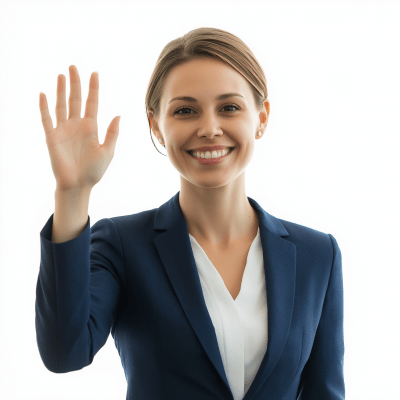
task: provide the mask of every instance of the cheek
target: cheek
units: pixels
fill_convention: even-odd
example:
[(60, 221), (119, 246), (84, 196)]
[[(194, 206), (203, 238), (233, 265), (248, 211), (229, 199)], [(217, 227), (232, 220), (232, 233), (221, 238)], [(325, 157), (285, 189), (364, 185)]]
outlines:
[(170, 163), (171, 163), (176, 170), (182, 174), (183, 173), (187, 172), (187, 169), (190, 164), (188, 164), (192, 161), (189, 159), (190, 155), (183, 150), (182, 147), (178, 148), (179, 149), (173, 147), (172, 150), (170, 147), (166, 153)]
[(183, 149), (188, 147), (188, 144), (190, 139), (190, 135), (188, 134), (188, 130), (180, 129), (175, 128), (177, 127), (166, 127), (163, 133), (168, 148), (175, 153), (182, 151), (184, 151)]
[(238, 146), (241, 151), (243, 151), (243, 153), (250, 153), (252, 154), (255, 148), (256, 144), (255, 138), (248, 136), (244, 138), (242, 137), (237, 139)]

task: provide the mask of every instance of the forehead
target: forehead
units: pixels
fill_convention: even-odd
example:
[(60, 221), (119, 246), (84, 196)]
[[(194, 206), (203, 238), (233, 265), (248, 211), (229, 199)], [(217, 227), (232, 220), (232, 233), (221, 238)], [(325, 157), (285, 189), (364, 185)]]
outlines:
[(243, 100), (249, 99), (251, 95), (251, 90), (247, 81), (243, 76), (234, 69), (225, 63), (219, 60), (209, 59), (199, 59), (186, 62), (173, 68), (169, 73), (164, 83), (163, 98), (162, 102), (167, 106), (170, 100), (178, 96), (190, 96), (194, 97), (199, 101), (212, 99), (221, 94), (229, 92), (236, 92), (241, 94), (244, 98)]

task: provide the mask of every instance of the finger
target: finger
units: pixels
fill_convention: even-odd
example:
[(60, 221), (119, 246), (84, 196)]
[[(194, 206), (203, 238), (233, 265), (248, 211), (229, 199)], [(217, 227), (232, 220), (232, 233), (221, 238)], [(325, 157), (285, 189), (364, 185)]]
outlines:
[(44, 93), (40, 93), (39, 103), (39, 107), (40, 109), (42, 122), (45, 133), (47, 135), (54, 129), (53, 126), (51, 118), (49, 113), (47, 101), (46, 97)]
[(119, 130), (120, 116), (116, 116), (111, 122), (107, 130), (105, 139), (103, 144), (102, 145), (110, 154), (114, 155), (117, 139), (119, 134)]
[(72, 65), (69, 67), (70, 81), (70, 85), (69, 108), (69, 114), (68, 118), (79, 117), (80, 119), (81, 109), (81, 87), (79, 75), (76, 66)]
[(61, 122), (66, 120), (67, 116), (66, 99), (66, 79), (64, 75), (60, 74), (59, 76), (58, 74), (57, 87), (57, 95), (56, 110), (55, 108), (56, 113), (57, 125)]
[(98, 109), (98, 104), (99, 82), (99, 76), (97, 72), (93, 72), (90, 78), (89, 87), (89, 92), (88, 97), (86, 103), (85, 116), (83, 117), (88, 117), (90, 118), (97, 119)]

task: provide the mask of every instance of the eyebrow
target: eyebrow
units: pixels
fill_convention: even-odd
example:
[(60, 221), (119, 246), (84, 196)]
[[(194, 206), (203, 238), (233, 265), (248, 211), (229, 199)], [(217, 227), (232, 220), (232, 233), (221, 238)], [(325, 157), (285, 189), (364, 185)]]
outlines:
[[(225, 93), (227, 94), (223, 94), (216, 97), (215, 100), (222, 100), (227, 98), (236, 96), (244, 98), (243, 96), (237, 93)], [(180, 97), (176, 97), (171, 100), (168, 104), (176, 100), (183, 100), (191, 102), (197, 102), (197, 100), (195, 98), (187, 96), (182, 96)]]

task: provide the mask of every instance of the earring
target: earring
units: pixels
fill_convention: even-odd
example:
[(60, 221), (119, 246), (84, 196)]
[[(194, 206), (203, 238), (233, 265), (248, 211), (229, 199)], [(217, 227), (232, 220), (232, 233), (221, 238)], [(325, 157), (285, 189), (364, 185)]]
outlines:
[(261, 136), (262, 134), (260, 130), (258, 133), (258, 136)]
[(162, 143), (162, 139), (160, 138), (158, 139), (159, 143)]

